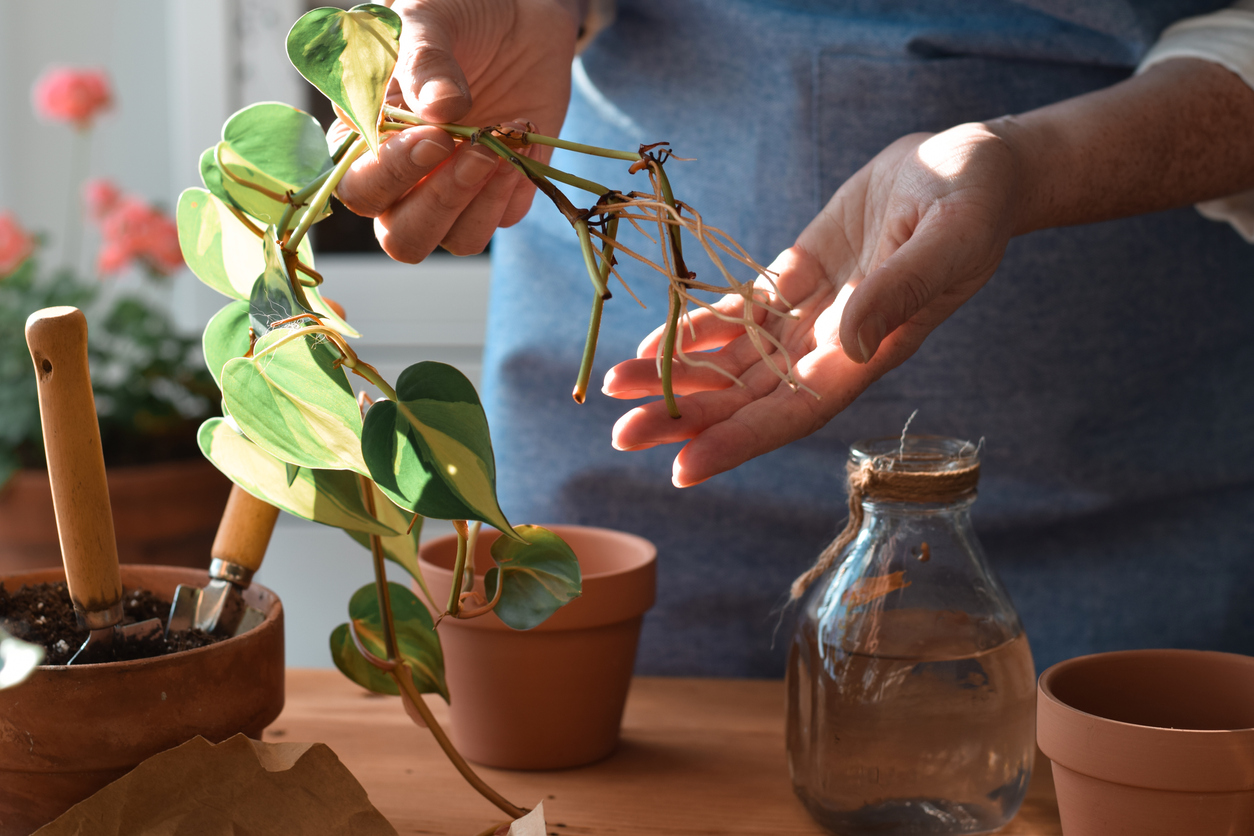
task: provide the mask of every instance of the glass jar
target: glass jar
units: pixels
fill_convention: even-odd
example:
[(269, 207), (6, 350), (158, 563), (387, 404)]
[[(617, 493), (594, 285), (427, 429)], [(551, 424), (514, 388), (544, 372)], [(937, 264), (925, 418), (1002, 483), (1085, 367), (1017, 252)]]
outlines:
[(977, 834), (995, 832), (1015, 815), (1027, 790), (1035, 755), (1035, 673), (1028, 642), (1016, 611), (988, 565), (969, 518), (979, 471), (979, 450), (971, 443), (943, 437), (909, 436), (859, 442), (852, 447), (850, 462), (850, 524), (824, 556), (831, 564), (806, 593), (788, 662), (787, 746), (794, 789), (816, 821), (837, 834)]

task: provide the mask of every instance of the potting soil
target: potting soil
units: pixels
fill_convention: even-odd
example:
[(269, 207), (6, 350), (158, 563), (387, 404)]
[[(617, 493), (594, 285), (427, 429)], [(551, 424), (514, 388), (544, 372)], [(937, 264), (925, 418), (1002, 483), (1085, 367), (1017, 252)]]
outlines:
[[(79, 628), (65, 582), (28, 585), (10, 593), (0, 582), (0, 627), (19, 638), (43, 646), (46, 651), (44, 665), (64, 665), (88, 639), (89, 631)], [(161, 635), (148, 639), (116, 637), (112, 644), (83, 662), (97, 663), (148, 658), (205, 646), (225, 638), (194, 629), (174, 633), (168, 639)], [(147, 590), (123, 589), (123, 625), (158, 617), (164, 627), (172, 604)]]

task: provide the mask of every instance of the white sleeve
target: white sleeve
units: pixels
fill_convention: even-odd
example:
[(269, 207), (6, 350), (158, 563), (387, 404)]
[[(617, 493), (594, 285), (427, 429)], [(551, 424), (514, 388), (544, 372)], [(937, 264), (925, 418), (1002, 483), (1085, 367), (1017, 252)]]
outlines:
[[(1176, 58), (1195, 58), (1218, 63), (1237, 75), (1254, 89), (1254, 0), (1239, 0), (1228, 8), (1214, 13), (1182, 20), (1167, 28), (1146, 55), (1136, 70), (1138, 74), (1158, 63)], [(1249, 242), (1254, 243), (1254, 190), (1197, 204), (1196, 208), (1205, 217), (1230, 224)]]

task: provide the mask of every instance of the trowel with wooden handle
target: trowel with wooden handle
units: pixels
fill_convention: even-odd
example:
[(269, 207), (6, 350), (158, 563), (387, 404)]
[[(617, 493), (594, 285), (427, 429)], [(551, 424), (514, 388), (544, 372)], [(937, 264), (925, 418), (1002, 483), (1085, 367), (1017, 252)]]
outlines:
[(72, 307), (52, 307), (35, 312), (26, 320), (25, 335), (35, 366), (44, 443), (62, 554), (70, 596), (80, 625), (91, 631), (87, 640), (68, 663), (87, 664), (118, 637), (151, 638), (161, 636), (161, 621), (154, 619), (123, 626), (122, 588), (101, 441), (90, 377), (87, 350), (87, 322), (81, 311)]
[(246, 604), (241, 596), (262, 562), (280, 509), (257, 498), (235, 484), (232, 490), (211, 550), (210, 583), (203, 588), (181, 585), (177, 588), (165, 634), (194, 628), (220, 635), (233, 636), (246, 632), (264, 620), (264, 613)]

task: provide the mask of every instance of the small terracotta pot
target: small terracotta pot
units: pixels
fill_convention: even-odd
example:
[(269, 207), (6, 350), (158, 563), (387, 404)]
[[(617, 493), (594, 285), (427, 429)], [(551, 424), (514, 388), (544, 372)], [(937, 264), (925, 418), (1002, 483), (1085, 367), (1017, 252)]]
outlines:
[(1254, 658), (1226, 653), (1180, 650), (1138, 650), (1091, 655), (1062, 662), (1044, 671), (1038, 683), (1037, 744), (1051, 760), (1064, 835), (1071, 836), (1230, 836), (1254, 833)]
[[(144, 660), (75, 666), (41, 666), (24, 684), (0, 692), (0, 836), (25, 836), (150, 757), (200, 735), (216, 743), (241, 732), (256, 738), (279, 715), (284, 703), (283, 609), (275, 593), (254, 583), (245, 593), (245, 601), (266, 613), (264, 623), (249, 632), (202, 648)], [(124, 588), (143, 588), (169, 599), (179, 583), (205, 586), (208, 572), (178, 567), (121, 566)], [(27, 584), (64, 581), (64, 571), (45, 570), (0, 577), (9, 590)]]
[[(493, 613), (471, 620), (444, 619), (439, 628), (451, 701), (452, 741), (467, 759), (488, 766), (515, 769), (556, 769), (586, 764), (608, 756), (616, 747), (643, 615), (655, 602), (656, 548), (642, 537), (606, 529), (557, 525), (548, 527), (569, 543), (581, 563), (583, 595), (560, 609), (544, 623), (526, 632), (511, 630)], [(422, 570), (436, 602), (447, 600), (451, 587), (458, 539), (452, 535), (424, 543), (419, 557)], [(475, 552), (476, 589), (483, 590), (483, 574), (494, 565), (488, 550), (500, 533), (483, 531)]]
[[(107, 479), (120, 563), (175, 565), (207, 569), (211, 546), (232, 485), (209, 461), (198, 458), (185, 461), (108, 469)], [(47, 471), (25, 470), (16, 474), (0, 491), (0, 575), (61, 566), (61, 552)]]

